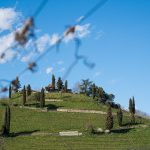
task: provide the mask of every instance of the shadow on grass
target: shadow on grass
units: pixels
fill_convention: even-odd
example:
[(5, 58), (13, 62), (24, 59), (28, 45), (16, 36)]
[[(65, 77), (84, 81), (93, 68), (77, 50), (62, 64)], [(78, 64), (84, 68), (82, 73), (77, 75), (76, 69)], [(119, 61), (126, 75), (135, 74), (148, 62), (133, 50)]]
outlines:
[(65, 106), (57, 106), (53, 104), (46, 104), (45, 107), (47, 107), (48, 110), (58, 110), (56, 109), (60, 108)]
[(34, 130), (32, 131), (26, 131), (15, 133), (10, 133), (9, 137), (13, 137), (22, 136), (29, 136), (33, 133), (40, 131), (41, 130)]
[[(48, 110), (57, 110), (59, 108), (65, 107), (63, 106), (59, 106), (52, 104), (45, 104), (45, 108), (46, 106)], [(30, 104), (25, 104), (25, 106), (30, 107), (41, 108), (40, 105), (40, 103), (28, 103)]]
[(126, 126), (139, 125), (143, 123), (137, 122), (133, 123), (129, 122), (122, 124), (122, 126)]
[(113, 133), (119, 133), (123, 134), (127, 133), (131, 130), (133, 129), (131, 128), (125, 128), (121, 129), (114, 129), (110, 131)]

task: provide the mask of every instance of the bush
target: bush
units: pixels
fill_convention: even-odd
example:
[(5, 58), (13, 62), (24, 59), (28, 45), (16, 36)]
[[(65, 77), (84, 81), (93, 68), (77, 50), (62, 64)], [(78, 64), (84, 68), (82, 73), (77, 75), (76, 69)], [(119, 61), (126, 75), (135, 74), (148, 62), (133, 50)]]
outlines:
[(34, 93), (33, 96), (33, 101), (40, 102), (40, 92), (36, 92), (38, 93)]

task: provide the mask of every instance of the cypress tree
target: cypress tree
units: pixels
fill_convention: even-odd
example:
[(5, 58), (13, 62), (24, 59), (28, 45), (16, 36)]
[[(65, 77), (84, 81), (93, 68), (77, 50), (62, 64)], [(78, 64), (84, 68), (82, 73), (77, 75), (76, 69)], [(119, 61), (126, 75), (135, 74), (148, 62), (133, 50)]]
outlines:
[(135, 114), (135, 101), (133, 96), (132, 101), (132, 113)]
[(67, 94), (68, 91), (68, 83), (66, 79), (64, 89)]
[(133, 103), (132, 105), (132, 99), (130, 97), (129, 102), (129, 112), (132, 113), (132, 107)]
[(53, 73), (52, 78), (52, 90), (55, 91), (55, 77)]
[(131, 123), (134, 124), (135, 124), (135, 117), (133, 113), (131, 113)]
[(95, 84), (93, 84), (92, 89), (92, 94), (93, 100), (95, 98), (96, 94), (96, 88)]
[(135, 121), (135, 101), (133, 96), (132, 101), (132, 108), (131, 119), (131, 123), (133, 123), (134, 125)]
[(45, 97), (44, 88), (41, 89), (40, 98), (40, 106), (42, 109), (45, 105)]
[(135, 101), (133, 96), (132, 100), (130, 97), (129, 104), (129, 109), (131, 116), (131, 123), (133, 123), (134, 125), (135, 121), (135, 115), (134, 117), (135, 113)]
[(27, 96), (30, 96), (32, 92), (30, 84), (28, 84), (27, 89)]
[(111, 130), (113, 127), (113, 117), (111, 107), (109, 104), (106, 118), (106, 129)]
[(9, 87), (9, 100), (11, 97), (11, 84)]
[(10, 132), (10, 107), (8, 106), (6, 106), (3, 119), (5, 120), (3, 120), (2, 131), (2, 135), (4, 136), (8, 136)]
[(123, 113), (121, 108), (119, 108), (117, 112), (117, 117), (119, 126), (122, 126)]
[(23, 92), (23, 105), (25, 105), (26, 101), (26, 89), (24, 85)]
[(63, 86), (63, 83), (60, 77), (59, 76), (57, 83), (57, 87), (59, 92), (62, 88)]

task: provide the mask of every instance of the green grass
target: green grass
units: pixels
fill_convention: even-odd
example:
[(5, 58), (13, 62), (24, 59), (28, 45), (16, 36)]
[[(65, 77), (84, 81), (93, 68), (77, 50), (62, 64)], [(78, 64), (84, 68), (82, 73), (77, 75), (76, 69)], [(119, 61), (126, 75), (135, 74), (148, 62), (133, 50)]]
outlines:
[[(11, 107), (11, 128), (10, 132), (13, 137), (3, 138), (5, 139), (0, 139), (0, 145), (3, 146), (3, 149), (10, 150), (18, 150), (22, 149), (26, 150), (28, 149), (35, 150), (107, 150), (111, 149), (118, 150), (150, 150), (150, 128), (138, 128), (125, 130), (121, 133), (114, 132), (110, 134), (96, 135), (92, 135), (88, 133), (86, 129), (88, 125), (92, 125), (96, 127), (105, 128), (105, 115), (97, 114), (72, 113), (51, 111), (49, 112), (39, 112), (35, 110), (30, 110), (22, 108), (15, 107)], [(99, 105), (98, 103), (94, 101), (90, 98), (82, 95), (63, 94), (61, 98), (60, 94), (53, 93), (51, 94), (46, 94), (46, 98), (57, 99), (63, 99), (63, 102), (49, 102), (46, 104), (53, 104), (57, 106), (61, 106), (64, 108), (89, 109), (100, 110), (105, 111), (107, 107), (103, 105)], [(55, 134), (60, 131), (64, 131), (67, 130), (77, 130), (83, 133), (83, 135), (79, 137), (60, 137)], [(10, 101), (8, 100), (1, 100), (0, 103), (14, 103), (21, 104), (20, 94), (16, 95), (13, 95), (13, 97)], [(30, 136), (30, 134), (35, 132), (44, 132), (53, 133), (53, 136)], [(142, 118), (136, 118), (136, 122), (148, 125), (150, 125), (150, 120)], [(130, 116), (124, 116), (123, 120), (123, 124), (126, 125), (130, 122)], [(119, 129), (116, 116), (114, 116), (114, 129)], [(3, 116), (4, 106), (0, 105), (0, 116)], [(0, 127), (2, 124), (2, 117), (0, 117)], [(20, 136), (25, 132), (28, 136)]]
[(149, 150), (150, 146), (150, 130), (148, 129), (145, 129), (141, 130), (134, 130), (129, 133), (123, 134), (99, 135), (101, 136), (96, 135), (88, 136), (90, 135), (78, 137), (67, 137), (49, 136), (41, 137), (43, 136), (30, 137), (32, 136), (24, 137), (20, 137), (6, 138), (4, 141), (4, 148), (10, 150), (23, 149), (28, 150), (26, 149), (39, 150), (113, 150)]
[[(61, 99), (64, 101), (58, 102), (47, 102), (48, 105), (48, 103), (51, 104), (55, 104), (56, 106), (60, 106), (64, 108), (68, 108), (81, 109), (98, 110), (106, 111), (106, 106), (104, 105), (99, 105), (97, 101), (92, 99), (91, 97), (88, 97), (82, 94), (73, 94), (63, 93), (61, 98), (60, 94), (57, 95), (57, 99)], [(51, 94), (47, 94), (46, 97), (47, 98), (51, 99), (56, 98), (56, 94), (54, 93), (49, 93)]]

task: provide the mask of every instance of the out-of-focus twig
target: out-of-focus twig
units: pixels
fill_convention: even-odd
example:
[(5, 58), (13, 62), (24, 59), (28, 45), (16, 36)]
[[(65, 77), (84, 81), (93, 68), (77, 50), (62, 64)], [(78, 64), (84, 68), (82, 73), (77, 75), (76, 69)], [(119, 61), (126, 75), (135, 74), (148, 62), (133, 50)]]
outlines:
[[(87, 19), (101, 7), (107, 0), (101, 0), (91, 9), (83, 16), (83, 18), (74, 25), (67, 28), (67, 29), (53, 45), (49, 47), (49, 49), (44, 52), (37, 57), (34, 61), (29, 63), (27, 67), (17, 75), (19, 77), (25, 73), (26, 71), (30, 70), (31, 72), (35, 72), (37, 67), (37, 62), (41, 60), (45, 55), (56, 47), (57, 48), (64, 39), (65, 38), (70, 34), (75, 34), (76, 30), (76, 26), (80, 24)], [(33, 17), (32, 17), (28, 19), (20, 31), (17, 31), (15, 34), (15, 40), (21, 45), (22, 45), (26, 44), (29, 38), (29, 37), (34, 36), (34, 30), (33, 32), (34, 26), (34, 21)], [(83, 60), (84, 65), (89, 66), (87, 67), (92, 68), (94, 67), (94, 63), (92, 63), (88, 62), (87, 57), (83, 55), (79, 55), (80, 40), (76, 38), (74, 38), (76, 46), (75, 51), (74, 57), (75, 55), (75, 59), (71, 65), (70, 65), (63, 78), (64, 79), (69, 75), (72, 70), (79, 61), (79, 60)], [(43, 0), (41, 4), (32, 16), (37, 17), (48, 1), (49, 0)], [(16, 82), (17, 82), (16, 79), (8, 82), (10, 83), (8, 84), (12, 84), (14, 87)], [(3, 87), (3, 91), (7, 91), (8, 89), (7, 87)], [(3, 58), (5, 54), (3, 54), (2, 56)]]

